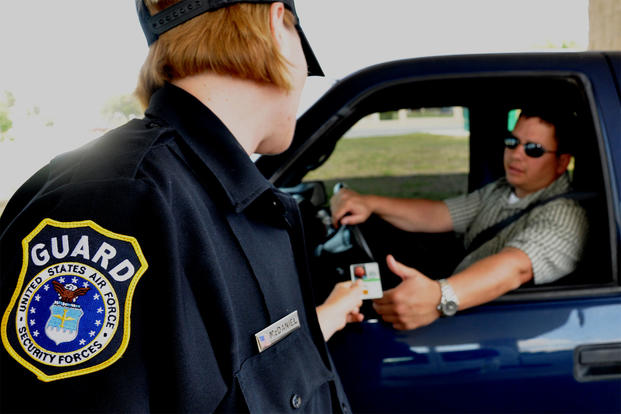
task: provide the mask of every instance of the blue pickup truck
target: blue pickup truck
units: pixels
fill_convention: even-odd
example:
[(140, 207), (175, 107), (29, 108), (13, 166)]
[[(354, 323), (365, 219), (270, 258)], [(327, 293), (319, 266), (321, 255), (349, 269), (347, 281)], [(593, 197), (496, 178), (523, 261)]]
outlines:
[[(257, 166), (277, 186), (296, 195), (304, 217), (317, 299), (321, 299), (336, 281), (349, 279), (347, 264), (373, 256), (381, 265), (386, 252), (407, 250), (408, 234), (383, 234), (378, 226), (353, 228), (336, 236), (329, 224), (328, 200), (333, 183), (342, 180), (358, 191), (365, 181), (376, 185), (365, 189), (378, 193), (400, 190), (402, 195), (426, 195), (425, 190), (408, 193), (414, 186), (427, 185), (438, 198), (474, 190), (502, 176), (502, 138), (517, 108), (533, 102), (570, 107), (578, 121), (575, 132), (578, 148), (572, 167), (573, 187), (594, 195), (583, 201), (591, 227), (583, 259), (575, 272), (550, 285), (526, 285), (487, 304), (438, 320), (430, 326), (410, 331), (396, 331), (375, 315), (371, 306), (364, 305), (365, 322), (350, 325), (328, 342), (355, 412), (560, 412), (621, 412), (621, 290), (618, 263), (621, 232), (621, 53), (588, 52), (580, 53), (500, 54), (433, 57), (392, 62), (370, 67), (339, 81), (299, 119), (292, 147), (283, 154), (258, 158)], [(450, 128), (426, 131), (426, 137), (437, 137), (438, 145), (428, 144), (424, 149), (451, 147), (445, 158), (461, 157), (460, 166), (450, 173), (437, 172), (421, 178), (414, 153), (400, 145), (416, 135), (415, 125), (425, 125), (429, 114), (451, 120)], [(355, 158), (364, 158), (355, 175), (319, 178), (323, 169), (353, 162), (346, 153), (365, 132), (376, 137), (367, 144), (368, 154), (356, 152)], [(428, 242), (442, 251), (431, 261), (441, 268), (455, 262), (448, 247), (453, 235), (443, 233)], [(412, 157), (411, 171), (391, 171), (391, 159), (406, 155)], [(377, 168), (364, 170), (385, 150), (385, 173), (375, 178)], [(321, 247), (338, 236), (343, 248), (326, 255)], [(382, 265), (382, 282), (386, 289), (397, 282)], [(412, 257), (426, 253), (409, 250)], [(408, 253), (400, 258), (407, 263)]]

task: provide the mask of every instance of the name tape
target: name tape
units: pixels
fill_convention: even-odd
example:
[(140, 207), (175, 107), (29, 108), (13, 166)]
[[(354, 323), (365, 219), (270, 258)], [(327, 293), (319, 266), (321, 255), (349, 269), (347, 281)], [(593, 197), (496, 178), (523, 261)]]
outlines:
[(297, 310), (296, 310), (259, 332), (255, 334), (255, 337), (259, 352), (262, 352), (271, 346), (284, 338), (296, 330), (300, 328), (300, 324)]

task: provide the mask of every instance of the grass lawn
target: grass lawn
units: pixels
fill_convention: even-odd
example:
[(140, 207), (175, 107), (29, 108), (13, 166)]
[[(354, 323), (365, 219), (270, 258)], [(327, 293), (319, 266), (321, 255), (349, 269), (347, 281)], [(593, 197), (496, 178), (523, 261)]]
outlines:
[(312, 180), (324, 181), (329, 192), (335, 182), (344, 181), (352, 188), (363, 193), (369, 193), (403, 197), (421, 197), (439, 199), (464, 193), (467, 187), (468, 157), (468, 138), (418, 133), (405, 135), (341, 139), (334, 152), (325, 164), (305, 177), (305, 181)]

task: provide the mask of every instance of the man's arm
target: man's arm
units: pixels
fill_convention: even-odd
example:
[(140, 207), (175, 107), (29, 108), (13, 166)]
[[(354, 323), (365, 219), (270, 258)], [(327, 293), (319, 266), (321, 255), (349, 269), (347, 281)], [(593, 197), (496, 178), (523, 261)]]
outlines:
[[(459, 299), (459, 311), (488, 302), (518, 287), (533, 277), (530, 259), (525, 253), (518, 249), (508, 247), (497, 253), (474, 263), (469, 267), (447, 279)], [(396, 261), (392, 256), (388, 256), (387, 262), (391, 271), (401, 277), (403, 281), (396, 287), (385, 292), (383, 297), (374, 301), (374, 308), (386, 322), (392, 323), (394, 328), (402, 330), (413, 329), (430, 324), (440, 316), (437, 306), (440, 302), (441, 295), (440, 284), (414, 269), (406, 266)]]
[(373, 195), (363, 195), (349, 189), (342, 189), (331, 198), (331, 208), (333, 224), (337, 226), (341, 224), (356, 224), (366, 221), (371, 214), (375, 214), (400, 229), (412, 232), (446, 232), (454, 229), (448, 208), (444, 202), (424, 199), (416, 199), (396, 198)]
[(487, 257), (474, 263), (469, 267), (447, 279), (460, 301), (460, 310), (465, 309), (491, 301), (504, 294), (517, 288), (532, 279), (533, 275), (530, 257), (520, 249), (510, 247), (506, 247), (498, 253)]

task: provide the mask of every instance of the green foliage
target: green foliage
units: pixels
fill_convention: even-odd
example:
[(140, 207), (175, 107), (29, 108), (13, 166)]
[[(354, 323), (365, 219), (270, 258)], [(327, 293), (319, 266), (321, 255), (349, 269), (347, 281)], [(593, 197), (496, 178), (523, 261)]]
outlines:
[(407, 111), (407, 117), (410, 118), (441, 117), (454, 117), (454, 112), (452, 107), (432, 107), (428, 108), (412, 109)]
[(469, 166), (469, 157), (468, 138), (437, 135), (424, 133), (415, 133), (407, 135), (340, 139), (334, 152), (324, 165), (306, 175), (305, 180), (317, 180), (324, 181), (329, 191), (337, 181), (344, 181), (354, 189), (363, 193), (369, 193), (400, 197), (419, 197), (440, 199), (464, 193), (467, 188), (467, 174)]
[(437, 135), (422, 133), (415, 133), (406, 135), (357, 138), (346, 138), (339, 141), (334, 152), (325, 164), (307, 175), (307, 179), (326, 179), (337, 178), (378, 176), (404, 176), (415, 174), (463, 173), (468, 171), (469, 152), (468, 147), (468, 138)]
[(10, 109), (15, 103), (15, 99), (13, 94), (8, 91), (4, 91), (4, 97), (0, 101), (0, 142), (4, 141), (8, 136), (8, 131), (12, 128), (13, 124), (12, 120), (10, 118)]
[(5, 133), (12, 127), (12, 122), (9, 118), (8, 113), (9, 112), (0, 107), (0, 133), (4, 134)]
[(328, 194), (329, 199), (332, 195), (332, 190), (337, 182), (341, 182), (345, 181), (349, 187), (363, 194), (374, 194), (393, 197), (416, 198), (421, 198), (437, 200), (443, 200), (447, 198), (458, 196), (466, 193), (468, 186), (468, 177), (467, 173), (452, 173), (448, 174), (418, 174), (406, 176), (392, 177), (358, 177), (342, 179), (330, 179), (323, 181)]
[(137, 99), (132, 94), (127, 94), (125, 95), (116, 96), (109, 99), (104, 106), (102, 110), (102, 115), (110, 121), (122, 123), (134, 118), (142, 116), (143, 111)]
[(539, 48), (544, 49), (579, 49), (580, 45), (575, 41), (561, 41), (560, 43), (556, 42), (553, 42), (548, 40), (544, 43), (546, 44), (538, 45)]
[(38, 105), (34, 105), (32, 108), (27, 110), (27, 116), (39, 116), (40, 114), (40, 108)]
[(387, 112), (383, 112), (379, 113), (379, 119), (382, 120), (394, 120), (398, 119), (398, 112), (396, 111), (389, 111)]

